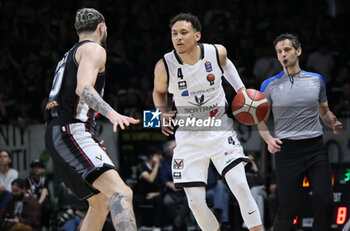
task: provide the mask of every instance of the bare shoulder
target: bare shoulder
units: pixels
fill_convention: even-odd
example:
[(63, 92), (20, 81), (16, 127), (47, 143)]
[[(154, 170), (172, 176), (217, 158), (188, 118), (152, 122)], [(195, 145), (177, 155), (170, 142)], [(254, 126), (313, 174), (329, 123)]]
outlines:
[(223, 45), (219, 44), (215, 44), (213, 45), (217, 48), (219, 55), (219, 56), (223, 56), (222, 55), (226, 57), (227, 55), (227, 51), (225, 47)]
[(165, 65), (163, 59), (162, 59), (158, 60), (158, 61), (155, 66), (155, 69), (164, 69), (165, 71)]
[(166, 69), (163, 59), (161, 59), (156, 63), (155, 67), (154, 72), (156, 76), (159, 75), (166, 74)]
[(220, 62), (221, 65), (224, 66), (226, 65), (227, 50), (226, 49), (223, 45), (219, 44), (218, 44), (213, 45), (217, 48), (219, 56)]
[(76, 59), (78, 62), (79, 63), (82, 58), (82, 57), (97, 61), (98, 62), (105, 63), (106, 59), (106, 51), (103, 47), (98, 44), (93, 42), (89, 42), (84, 44), (77, 49), (76, 55)]
[(163, 93), (167, 92), (168, 83), (167, 79), (168, 81), (167, 71), (163, 60), (161, 59), (160, 59), (155, 66), (154, 73), (154, 91)]

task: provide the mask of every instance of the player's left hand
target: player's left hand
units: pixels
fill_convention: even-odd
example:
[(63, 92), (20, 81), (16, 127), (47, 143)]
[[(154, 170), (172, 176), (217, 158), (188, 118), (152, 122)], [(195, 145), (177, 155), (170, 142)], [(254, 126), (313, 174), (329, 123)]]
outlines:
[(129, 126), (131, 124), (138, 124), (140, 121), (138, 119), (134, 119), (134, 118), (123, 115), (120, 114), (113, 110), (112, 109), (109, 113), (108, 111), (107, 117), (113, 125), (113, 132), (116, 132), (118, 125), (123, 131), (125, 128), (125, 126)]
[(336, 119), (338, 118), (334, 117), (332, 123), (332, 127), (334, 135), (335, 134), (340, 134), (342, 131), (343, 126), (341, 122)]

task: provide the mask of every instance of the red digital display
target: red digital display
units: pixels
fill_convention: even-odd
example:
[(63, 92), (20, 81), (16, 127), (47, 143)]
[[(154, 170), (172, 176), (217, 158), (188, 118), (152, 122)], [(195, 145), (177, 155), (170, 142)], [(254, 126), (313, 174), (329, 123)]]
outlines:
[(293, 225), (297, 224), (298, 220), (298, 216), (296, 216), (296, 217), (293, 221)]
[(347, 212), (347, 207), (338, 207), (337, 215), (336, 224), (340, 225), (344, 224), (345, 220), (346, 222)]

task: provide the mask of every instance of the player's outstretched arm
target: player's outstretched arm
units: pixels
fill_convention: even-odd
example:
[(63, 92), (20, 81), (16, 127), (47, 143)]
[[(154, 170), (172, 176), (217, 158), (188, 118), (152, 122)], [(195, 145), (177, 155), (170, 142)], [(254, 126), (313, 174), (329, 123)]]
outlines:
[(235, 90), (237, 93), (243, 90), (245, 90), (245, 87), (239, 75), (237, 70), (234, 65), (227, 57), (227, 51), (225, 47), (221, 45), (217, 44), (215, 45), (217, 49), (219, 54), (220, 64), (222, 67), (224, 72), (223, 74), (225, 78)]
[[(174, 112), (167, 113), (167, 101), (168, 83), (167, 78), (168, 78), (167, 74), (163, 60), (159, 60), (156, 65), (154, 71), (154, 87), (152, 95), (153, 97), (153, 101), (156, 108), (160, 110), (162, 114), (161, 113), (162, 133), (167, 136), (175, 134), (174, 133), (174, 128), (171, 124), (170, 122), (172, 119), (172, 114), (174, 114)], [(168, 125), (164, 126), (163, 122)]]
[(129, 126), (130, 123), (139, 123), (139, 120), (119, 114), (108, 104), (106, 103), (93, 87), (95, 84), (98, 73), (104, 71), (106, 59), (106, 53), (104, 48), (97, 44), (93, 43), (88, 43), (80, 47), (76, 55), (76, 58), (79, 64), (77, 76), (77, 83), (76, 94), (91, 108), (97, 111), (110, 120), (113, 125), (113, 131), (116, 132), (118, 124), (123, 130), (125, 128), (124, 125)]

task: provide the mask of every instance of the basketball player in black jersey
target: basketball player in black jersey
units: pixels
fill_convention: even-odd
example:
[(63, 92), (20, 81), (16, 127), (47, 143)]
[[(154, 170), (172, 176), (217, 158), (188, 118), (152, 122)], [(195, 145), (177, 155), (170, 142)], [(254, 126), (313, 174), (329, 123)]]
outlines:
[(87, 199), (89, 203), (89, 208), (83, 223), (81, 230), (97, 231), (102, 229), (107, 216), (110, 210), (115, 230), (135, 231), (136, 226), (132, 203), (132, 191), (122, 180), (104, 149), (94, 136), (95, 117), (99, 113), (108, 118), (113, 125), (114, 133), (119, 125), (123, 129), (131, 123), (135, 124), (139, 122), (133, 118), (122, 115), (113, 110), (102, 98), (104, 85), (104, 76), (106, 57), (105, 45), (107, 36), (107, 29), (103, 15), (94, 9), (84, 8), (77, 11), (75, 21), (75, 28), (80, 40), (64, 56), (57, 66), (53, 83), (46, 109), (46, 117), (48, 124), (45, 136), (45, 143), (65, 183), (79, 199)]

